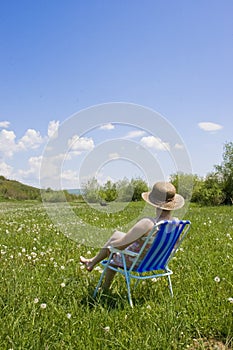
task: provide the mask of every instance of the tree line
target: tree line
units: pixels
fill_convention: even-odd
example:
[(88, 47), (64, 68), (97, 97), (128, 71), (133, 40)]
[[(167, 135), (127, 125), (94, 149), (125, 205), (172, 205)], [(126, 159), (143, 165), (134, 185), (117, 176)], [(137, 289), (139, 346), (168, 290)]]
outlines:
[[(214, 170), (203, 177), (191, 174), (178, 173), (170, 176), (170, 180), (174, 185), (182, 196), (187, 200), (204, 205), (208, 205), (233, 204), (233, 142), (229, 142), (224, 145), (223, 157), (222, 164), (214, 166)], [(85, 200), (91, 203), (98, 203), (103, 204), (114, 201), (140, 201), (142, 192), (148, 191), (148, 187), (145, 181), (139, 178), (129, 180), (126, 178), (115, 183), (114, 183), (109, 180), (103, 185), (99, 184), (96, 178), (92, 178), (84, 185), (82, 193)]]
[(98, 202), (103, 205), (109, 202), (116, 201), (120, 202), (139, 201), (141, 200), (141, 193), (147, 191), (148, 191), (148, 187), (145, 181), (139, 178), (128, 180), (126, 177), (122, 180), (120, 180), (115, 183), (109, 180), (103, 185), (100, 185), (95, 177), (93, 177), (87, 181), (83, 187), (82, 195), (87, 202), (92, 203), (96, 203)]

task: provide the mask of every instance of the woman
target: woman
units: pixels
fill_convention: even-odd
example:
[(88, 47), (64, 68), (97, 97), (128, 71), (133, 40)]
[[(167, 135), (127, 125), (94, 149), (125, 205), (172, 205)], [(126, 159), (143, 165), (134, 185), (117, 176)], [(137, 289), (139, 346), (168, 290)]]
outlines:
[[(136, 252), (139, 252), (147, 235), (156, 223), (162, 220), (172, 220), (172, 211), (181, 208), (184, 204), (184, 199), (181, 195), (177, 194), (174, 186), (168, 182), (156, 182), (151, 191), (142, 193), (142, 198), (148, 203), (156, 208), (156, 218), (144, 218), (139, 221), (126, 233), (115, 231), (113, 234), (103, 247), (97, 254), (97, 255), (89, 259), (80, 256), (80, 262), (84, 264), (89, 273), (94, 267), (94, 266), (109, 256), (109, 246), (115, 247), (121, 250), (126, 249)], [(116, 272), (110, 269), (108, 269), (105, 276), (105, 280), (102, 288), (106, 290), (109, 288)], [(118, 266), (122, 266), (122, 263), (120, 255), (114, 253), (112, 264)], [(128, 255), (126, 263), (128, 267), (133, 262)]]

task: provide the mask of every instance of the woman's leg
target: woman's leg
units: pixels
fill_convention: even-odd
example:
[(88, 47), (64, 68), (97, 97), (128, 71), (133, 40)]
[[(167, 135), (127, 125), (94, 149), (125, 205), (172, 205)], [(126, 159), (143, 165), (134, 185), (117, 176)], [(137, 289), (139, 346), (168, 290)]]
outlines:
[(92, 258), (88, 259), (84, 257), (80, 256), (80, 262), (84, 264), (85, 264), (86, 268), (90, 273), (94, 267), (94, 266), (109, 256), (109, 251), (108, 246), (110, 246), (115, 240), (119, 240), (121, 238), (126, 234), (124, 233), (119, 231), (115, 231), (108, 241), (105, 244), (100, 250), (97, 254), (97, 255)]
[(105, 275), (105, 277), (104, 282), (102, 286), (103, 290), (108, 290), (110, 287), (116, 273), (116, 271), (112, 270), (109, 268), (108, 267)]

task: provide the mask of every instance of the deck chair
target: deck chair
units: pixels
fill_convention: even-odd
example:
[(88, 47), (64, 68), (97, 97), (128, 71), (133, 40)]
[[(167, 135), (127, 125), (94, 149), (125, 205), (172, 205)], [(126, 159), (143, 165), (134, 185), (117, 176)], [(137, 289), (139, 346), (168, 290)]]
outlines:
[[(187, 233), (191, 225), (190, 221), (175, 220), (171, 221), (166, 220), (158, 222), (149, 233), (143, 245), (138, 253), (133, 252), (127, 249), (121, 250), (113, 247), (109, 247), (110, 251), (110, 255), (108, 259), (101, 262), (104, 268), (94, 292), (94, 298), (95, 298), (103, 280), (105, 274), (108, 268), (120, 273), (125, 277), (129, 303), (132, 308), (133, 304), (131, 294), (131, 287), (130, 285), (131, 279), (136, 279), (135, 288), (140, 280), (162, 277), (168, 277), (168, 285), (172, 298), (173, 296), (173, 290), (170, 275), (174, 273), (169, 269), (168, 264), (174, 255)], [(115, 253), (121, 254), (123, 265), (123, 267), (117, 267), (112, 264), (112, 258)], [(130, 267), (126, 267), (126, 262), (125, 255), (130, 255), (133, 259)]]

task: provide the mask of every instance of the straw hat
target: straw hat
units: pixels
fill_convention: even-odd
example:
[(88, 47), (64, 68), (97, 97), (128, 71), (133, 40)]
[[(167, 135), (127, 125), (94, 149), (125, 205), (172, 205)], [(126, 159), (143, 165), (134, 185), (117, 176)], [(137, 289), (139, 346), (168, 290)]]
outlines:
[(159, 182), (155, 183), (151, 191), (142, 193), (142, 198), (151, 205), (164, 210), (173, 210), (181, 208), (184, 204), (184, 199), (181, 195), (177, 194), (176, 195), (176, 190), (175, 188), (171, 183), (167, 182)]

